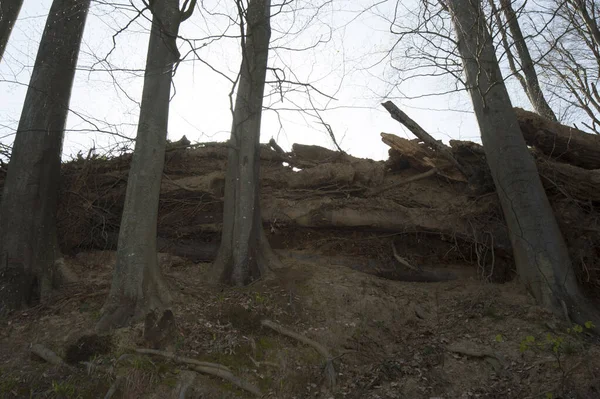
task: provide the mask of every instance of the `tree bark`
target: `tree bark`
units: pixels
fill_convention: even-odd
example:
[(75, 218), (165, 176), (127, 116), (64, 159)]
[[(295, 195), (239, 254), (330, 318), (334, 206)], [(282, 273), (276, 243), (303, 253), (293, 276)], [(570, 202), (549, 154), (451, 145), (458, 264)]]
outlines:
[(517, 108), (515, 108), (520, 128), (527, 144), (536, 148), (549, 157), (564, 162), (587, 169), (600, 169), (600, 135), (586, 133), (575, 128), (570, 127), (541, 118), (534, 113)]
[(161, 314), (169, 308), (171, 299), (167, 288), (161, 277), (157, 256), (157, 224), (159, 197), (165, 156), (169, 109), (170, 91), (174, 66), (179, 59), (179, 55), (176, 45), (176, 39), (182, 18), (178, 0), (152, 1), (151, 11), (153, 15), (146, 65), (136, 144), (129, 173), (125, 202), (120, 228), (116, 263), (110, 292), (103, 309), (103, 315), (97, 325), (99, 331), (122, 327), (139, 320), (154, 312)]
[(511, 0), (500, 0), (501, 6), (506, 18), (508, 27), (510, 29), (519, 58), (521, 61), (521, 67), (525, 79), (526, 87), (526, 93), (536, 112), (542, 116), (552, 121), (557, 121), (556, 116), (546, 100), (540, 86), (537, 73), (528, 48), (519, 24), (516, 13), (512, 7)]
[(234, 109), (226, 178), (222, 239), (218, 255), (213, 270), (221, 282), (233, 285), (246, 285), (266, 274), (270, 263), (277, 260), (270, 249), (262, 226), (259, 197), (260, 183), (259, 179), (260, 157), (260, 131), (264, 91), (271, 31), (270, 24), (270, 0), (249, 0), (246, 19), (247, 25), (246, 34), (242, 41), (242, 62), (240, 72), (240, 80)]
[(524, 282), (539, 304), (561, 314), (566, 310), (571, 319), (580, 322), (587, 320), (598, 321), (597, 315), (587, 307), (580, 292), (565, 243), (542, 185), (533, 159), (528, 151), (500, 71), (492, 42), (479, 1), (463, 0), (449, 0), (448, 4), (457, 36), (468, 87), (478, 122), (487, 159), (507, 223), (517, 269), (520, 279)]
[(58, 276), (54, 269), (54, 263), (59, 254), (56, 232), (57, 207), (63, 137), (79, 50), (90, 0), (55, 0), (52, 4), (41, 41), (18, 127), (3, 192), (0, 214), (0, 253), (3, 259), (0, 269), (0, 312), (13, 310), (31, 304), (38, 298), (43, 300), (58, 282)]
[(24, 0), (3, 0), (0, 4), (0, 61), (2, 61), (3, 55), (9, 38), (18, 16)]

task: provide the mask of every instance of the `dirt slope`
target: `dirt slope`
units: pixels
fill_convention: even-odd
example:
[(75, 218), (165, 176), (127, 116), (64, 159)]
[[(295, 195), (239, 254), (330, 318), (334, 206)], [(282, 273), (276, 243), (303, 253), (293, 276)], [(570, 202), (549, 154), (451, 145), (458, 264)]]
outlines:
[[(175, 298), (174, 310), (178, 326), (177, 335), (167, 349), (179, 355), (226, 365), (238, 376), (253, 384), (268, 398), (544, 398), (548, 392), (555, 398), (595, 398), (599, 396), (600, 348), (596, 340), (583, 333), (568, 333), (560, 321), (535, 305), (518, 284), (485, 284), (466, 275), (452, 282), (420, 284), (386, 280), (351, 269), (342, 260), (305, 251), (279, 251), (286, 269), (276, 271), (276, 277), (242, 289), (225, 289), (207, 285), (203, 279), (209, 264), (197, 264), (169, 255), (161, 255), (161, 265)], [(81, 282), (70, 287), (49, 307), (39, 307), (16, 314), (0, 328), (0, 397), (77, 397), (86, 398), (103, 397), (117, 376), (123, 376), (116, 398), (159, 398), (178, 397), (173, 393), (186, 367), (159, 357), (134, 356), (116, 363), (122, 355), (142, 346), (141, 325), (115, 333), (106, 352), (90, 357), (88, 369), (80, 364), (71, 368), (51, 366), (30, 355), (30, 344), (40, 343), (64, 358), (74, 357), (72, 347), (82, 335), (91, 334), (109, 283), (114, 257), (112, 252), (80, 253), (67, 262), (81, 278)], [(311, 347), (261, 326), (262, 319), (270, 319), (325, 346), (333, 354), (338, 383), (333, 389), (327, 385), (323, 373), (324, 359)], [(199, 375), (187, 394), (195, 398), (233, 398), (253, 396), (216, 377)], [(520, 345), (530, 336), (544, 343), (548, 334), (564, 338), (556, 353), (547, 347), (521, 352)]]

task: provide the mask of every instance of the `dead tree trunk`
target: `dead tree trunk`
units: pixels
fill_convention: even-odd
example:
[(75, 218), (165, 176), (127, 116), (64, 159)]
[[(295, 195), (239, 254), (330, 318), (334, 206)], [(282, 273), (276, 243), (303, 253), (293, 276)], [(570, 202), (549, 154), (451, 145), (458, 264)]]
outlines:
[(449, 0), (447, 4), (451, 13), (458, 41), (458, 48), (462, 57), (466, 80), (480, 128), (485, 153), (497, 190), (507, 223), (518, 273), (538, 303), (560, 313), (567, 311), (569, 316), (575, 321), (589, 320), (598, 321), (595, 313), (588, 310), (580, 292), (565, 243), (539, 177), (534, 160), (529, 153), (503, 81), (480, 1), (464, 0)]
[(16, 21), (24, 0), (3, 0), (0, 4), (0, 61), (2, 60), (5, 49), (12, 30)]
[(103, 309), (103, 315), (97, 326), (98, 331), (122, 327), (157, 311), (161, 313), (169, 308), (170, 296), (160, 274), (157, 257), (157, 223), (159, 198), (165, 155), (169, 110), (170, 91), (174, 66), (179, 59), (176, 41), (180, 23), (191, 15), (195, 6), (195, 0), (190, 4), (187, 11), (179, 11), (179, 0), (152, 1), (151, 10), (153, 18), (147, 57), (136, 144), (129, 173), (125, 202), (120, 228), (117, 252), (117, 258), (110, 292)]
[(214, 270), (221, 282), (233, 285), (245, 285), (263, 276), (268, 269), (269, 263), (275, 259), (267, 241), (262, 224), (259, 198), (260, 132), (263, 99), (268, 57), (268, 53), (271, 30), (270, 25), (270, 0), (249, 0), (246, 19), (247, 26), (246, 35), (242, 39), (242, 63), (240, 71), (240, 78), (234, 110), (226, 179), (222, 240), (219, 252), (214, 265)]
[[(525, 91), (530, 101), (538, 114), (552, 121), (557, 121), (556, 116), (546, 100), (540, 86), (537, 73), (528, 48), (519, 24), (516, 13), (512, 7), (511, 0), (500, 0), (501, 7), (506, 19), (508, 27), (512, 35), (519, 58), (521, 61), (521, 67), (525, 82)], [(501, 25), (499, 29), (505, 29)]]
[(2, 259), (0, 266), (0, 313), (29, 305), (37, 299), (43, 300), (58, 282), (54, 263), (59, 254), (56, 232), (56, 223), (62, 147), (64, 131), (77, 60), (90, 0), (55, 0), (52, 4), (41, 41), (18, 127), (3, 192), (0, 214), (0, 252)]

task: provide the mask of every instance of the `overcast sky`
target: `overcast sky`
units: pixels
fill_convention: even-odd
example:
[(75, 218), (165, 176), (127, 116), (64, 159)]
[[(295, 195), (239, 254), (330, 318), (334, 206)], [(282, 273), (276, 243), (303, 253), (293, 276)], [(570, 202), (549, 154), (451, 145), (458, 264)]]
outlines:
[[(389, 97), (434, 136), (445, 141), (454, 138), (479, 141), (479, 134), (468, 97), (465, 92), (436, 97), (426, 97), (408, 100), (399, 98), (400, 91), (389, 91), (398, 74), (379, 61), (395, 40), (382, 16), (393, 15), (396, 3), (392, 1), (360, 0), (333, 1), (318, 9), (324, 0), (294, 1), (303, 11), (281, 13), (273, 18), (273, 49), (270, 54), (270, 66), (287, 67), (287, 79), (310, 83), (321, 92), (336, 98), (331, 100), (313, 91), (310, 98), (316, 106), (331, 108), (320, 115), (332, 128), (343, 149), (356, 156), (383, 159), (387, 158), (387, 147), (381, 142), (379, 134), (384, 131), (413, 139), (379, 104)], [(93, 2), (86, 26), (73, 93), (64, 150), (67, 157), (95, 146), (102, 150), (122, 139), (95, 130), (112, 131), (130, 137), (135, 137), (142, 83), (149, 32), (148, 11), (116, 37), (116, 46), (109, 56), (115, 32), (122, 29), (136, 13), (125, 10), (118, 10)], [(228, 139), (231, 122), (229, 95), (232, 85), (223, 75), (233, 78), (239, 69), (239, 45), (236, 38), (216, 40), (197, 40), (196, 46), (207, 44), (197, 52), (202, 61), (191, 55), (177, 69), (170, 111), (169, 139), (176, 140), (185, 134), (192, 142), (221, 141)], [(51, 0), (25, 0), (24, 4), (0, 66), (0, 134), (4, 143), (12, 141)], [(284, 149), (290, 149), (293, 142), (333, 147), (326, 131), (316, 118), (292, 109), (310, 106), (306, 94), (292, 93), (281, 98), (277, 92), (265, 99), (265, 104), (283, 110), (264, 112), (261, 141), (266, 142), (273, 136)], [(233, 15), (233, 0), (207, 0), (180, 29), (180, 36), (197, 39), (224, 34), (239, 35), (239, 27), (229, 24), (226, 14)], [(401, 93), (409, 97), (446, 90), (454, 84), (452, 78), (432, 79), (422, 78), (400, 87)], [(179, 40), (181, 55), (188, 53), (190, 45)], [(324, 43), (304, 51), (290, 50), (310, 46), (320, 40)], [(404, 2), (398, 13), (411, 6), (411, 2)], [(133, 1), (139, 8), (142, 2)]]

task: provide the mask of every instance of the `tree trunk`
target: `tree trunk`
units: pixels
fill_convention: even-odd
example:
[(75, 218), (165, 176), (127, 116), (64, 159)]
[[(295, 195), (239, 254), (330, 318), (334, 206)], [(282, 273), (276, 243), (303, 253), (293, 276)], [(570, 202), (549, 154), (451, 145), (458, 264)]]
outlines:
[(534, 161), (527, 148), (500, 72), (491, 37), (487, 28), (480, 2), (468, 0), (451, 0), (447, 3), (451, 13), (463, 62), (468, 87), (479, 125), (485, 152), (507, 223), (517, 269), (520, 278), (526, 284), (538, 303), (560, 313), (567, 311), (572, 320), (580, 322), (587, 320), (597, 321), (596, 315), (586, 307), (580, 292), (565, 243), (539, 177)]
[(5, 49), (12, 30), (14, 26), (23, 3), (23, 0), (3, 0), (0, 4), (0, 61), (2, 60)]
[(39, 298), (43, 300), (58, 282), (54, 267), (59, 250), (57, 245), (56, 228), (58, 189), (60, 178), (62, 144), (73, 80), (90, 0), (54, 0), (44, 30), (22, 112), (16, 135), (4, 188), (0, 210), (0, 252), (2, 259), (0, 266), (0, 311), (13, 310), (30, 304)]
[(218, 255), (214, 265), (214, 270), (222, 282), (234, 285), (246, 285), (264, 275), (268, 269), (269, 263), (275, 260), (274, 255), (271, 251), (262, 226), (259, 198), (260, 136), (261, 117), (270, 37), (270, 0), (250, 0), (248, 6), (246, 35), (242, 44), (243, 57), (240, 72), (240, 80), (234, 110), (226, 179), (222, 240)]
[(157, 223), (159, 198), (165, 155), (169, 110), (170, 91), (174, 65), (179, 56), (176, 45), (176, 39), (181, 19), (178, 0), (154, 1), (151, 8), (153, 19), (148, 49), (136, 144), (129, 173), (125, 202), (119, 233), (116, 264), (110, 292), (103, 309), (103, 315), (96, 328), (100, 331), (122, 327), (139, 320), (156, 311), (160, 313), (168, 308), (171, 299), (166, 286), (161, 277), (157, 256)]
[(537, 73), (528, 48), (519, 24), (516, 13), (512, 7), (511, 0), (500, 0), (501, 6), (506, 18), (508, 27), (510, 30), (517, 50), (526, 84), (526, 93), (529, 99), (537, 113), (546, 118), (553, 121), (557, 121), (556, 116), (547, 102), (541, 89), (538, 78)]

